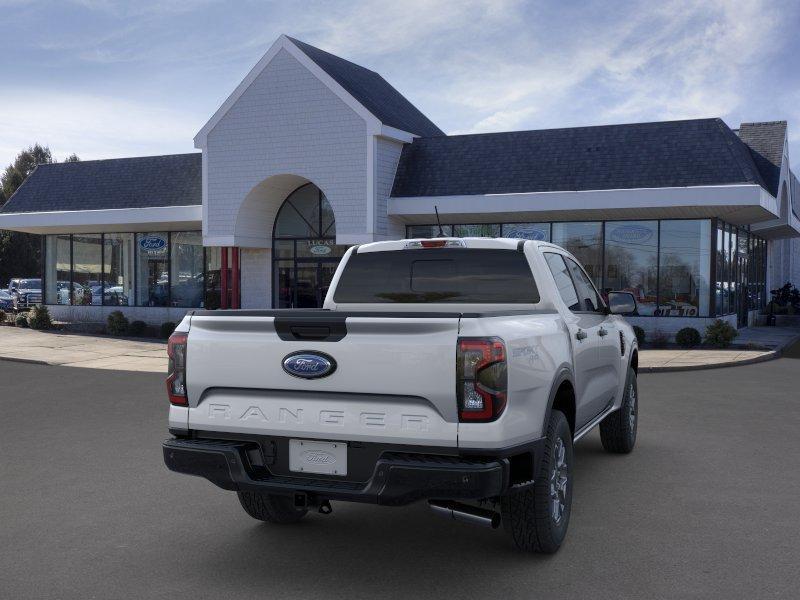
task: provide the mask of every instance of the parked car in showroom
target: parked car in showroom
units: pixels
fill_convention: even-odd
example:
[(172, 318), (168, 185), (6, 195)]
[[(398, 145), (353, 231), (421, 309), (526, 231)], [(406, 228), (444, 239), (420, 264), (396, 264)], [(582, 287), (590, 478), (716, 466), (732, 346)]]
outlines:
[(27, 311), (32, 307), (42, 303), (42, 298), (41, 279), (35, 278), (12, 278), (9, 283), (8, 292), (13, 297), (13, 311)]
[(331, 499), (397, 506), (425, 500), (437, 514), (493, 528), (502, 524), (520, 550), (554, 553), (565, 539), (571, 512), (575, 471), (573, 443), (599, 425), (603, 448), (612, 453), (631, 453), (636, 442), (638, 345), (632, 327), (620, 316), (636, 310), (633, 294), (611, 291), (606, 304), (576, 257), (557, 245), (531, 240), (474, 238), (439, 238), (376, 242), (349, 248), (336, 271), (321, 310), (199, 310), (188, 313), (169, 340), (169, 427), (173, 437), (162, 444), (165, 463), (173, 471), (204, 477), (224, 489), (235, 491), (246, 514), (270, 523), (296, 523), (312, 508), (329, 514)]

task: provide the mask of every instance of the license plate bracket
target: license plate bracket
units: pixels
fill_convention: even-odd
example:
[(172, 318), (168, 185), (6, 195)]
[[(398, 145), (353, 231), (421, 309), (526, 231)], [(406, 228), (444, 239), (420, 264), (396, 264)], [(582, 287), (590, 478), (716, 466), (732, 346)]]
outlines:
[(289, 468), (292, 472), (347, 476), (347, 442), (331, 442), (311, 440), (290, 439), (289, 450)]

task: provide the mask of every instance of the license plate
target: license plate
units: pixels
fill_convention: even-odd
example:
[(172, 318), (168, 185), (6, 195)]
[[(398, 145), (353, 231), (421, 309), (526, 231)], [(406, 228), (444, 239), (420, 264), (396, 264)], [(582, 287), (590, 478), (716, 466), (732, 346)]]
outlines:
[(305, 473), (336, 475), (347, 476), (347, 442), (324, 442), (309, 440), (303, 440), (291, 439), (289, 450), (289, 467), (291, 471)]

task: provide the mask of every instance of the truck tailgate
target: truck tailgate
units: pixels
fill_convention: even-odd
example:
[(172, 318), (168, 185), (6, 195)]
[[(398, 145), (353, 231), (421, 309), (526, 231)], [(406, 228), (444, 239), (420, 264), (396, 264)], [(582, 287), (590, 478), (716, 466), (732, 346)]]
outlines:
[[(458, 421), (455, 393), (455, 357), (459, 323), (459, 314), (385, 315), (310, 312), (284, 315), (260, 314), (216, 315), (207, 313), (192, 316), (188, 342), (187, 365), (190, 429), (338, 440), (382, 442), (400, 444), (456, 446)], [(288, 354), (300, 351), (321, 352), (335, 359), (336, 369), (331, 375), (317, 379), (303, 379), (287, 374), (281, 365)]]

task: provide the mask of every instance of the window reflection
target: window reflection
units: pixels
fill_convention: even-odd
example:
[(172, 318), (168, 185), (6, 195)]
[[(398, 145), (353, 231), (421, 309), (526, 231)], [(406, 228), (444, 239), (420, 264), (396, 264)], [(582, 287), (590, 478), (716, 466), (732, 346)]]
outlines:
[(168, 269), (169, 247), (168, 234), (164, 232), (136, 233), (137, 271), (137, 306), (167, 306), (169, 298), (169, 274)]
[(72, 242), (73, 282), (72, 289), (72, 305), (102, 305), (101, 263), (102, 259), (102, 238), (100, 234), (73, 235)]
[(511, 238), (524, 239), (550, 242), (550, 223), (515, 223), (513, 224), (504, 224), (502, 227), (503, 237)]
[(171, 305), (178, 307), (197, 307), (203, 305), (203, 290), (204, 286), (203, 273), (203, 255), (202, 236), (200, 232), (194, 231), (190, 232), (178, 232), (171, 234), (171, 271), (169, 279), (171, 283)]
[(552, 223), (552, 242), (564, 248), (574, 255), (585, 269), (597, 288), (602, 288), (602, 238), (601, 234), (602, 226), (601, 222), (569, 222), (565, 223)]
[(70, 291), (71, 283), (71, 236), (66, 233), (61, 235), (47, 235), (45, 250), (46, 254), (45, 261), (45, 303), (50, 304), (71, 304), (71, 295)]
[(134, 297), (133, 287), (134, 283), (134, 234), (128, 233), (116, 233), (104, 235), (104, 279), (105, 285), (103, 295), (103, 304), (110, 306), (122, 306), (133, 305)]
[(624, 291), (632, 293), (636, 299), (638, 315), (653, 316), (658, 308), (658, 221), (617, 221), (605, 223), (605, 272), (604, 295), (611, 291)]
[(661, 316), (708, 316), (710, 295), (709, 280), (710, 256), (710, 220), (677, 220), (675, 221), (662, 221), (660, 229), (659, 302), (657, 314)]

